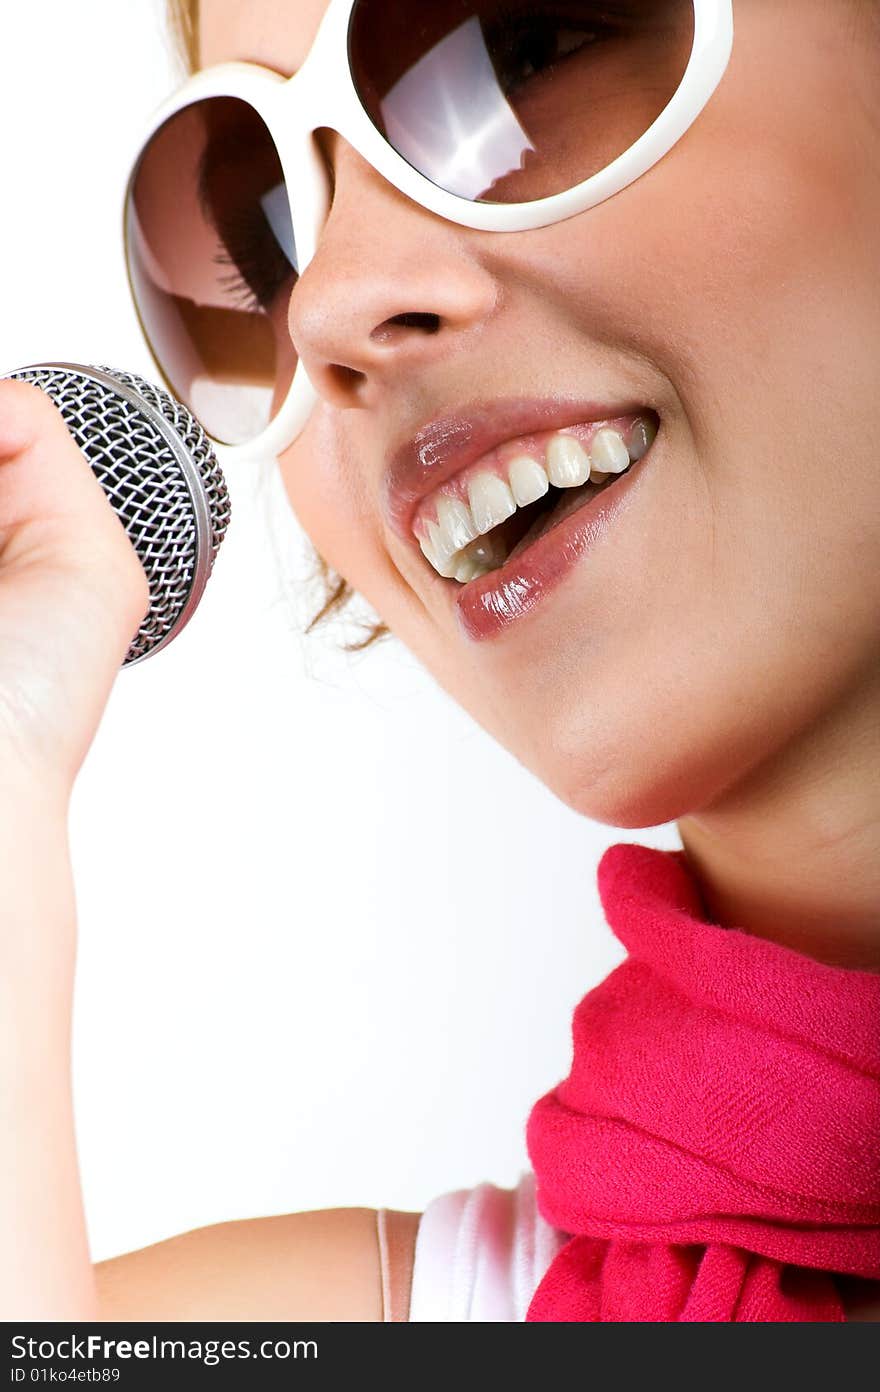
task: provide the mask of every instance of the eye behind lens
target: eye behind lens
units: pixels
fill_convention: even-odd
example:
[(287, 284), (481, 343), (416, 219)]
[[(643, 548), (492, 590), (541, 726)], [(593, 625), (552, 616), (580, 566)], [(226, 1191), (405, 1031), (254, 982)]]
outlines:
[(443, 0), (417, 10), (400, 0), (360, 0), (353, 10), (349, 33), (349, 56), (356, 89), (369, 117), (394, 148), (415, 169), (445, 191), (481, 203), (529, 202), (559, 194), (599, 172), (635, 143), (655, 121), (680, 86), (694, 41), (692, 0), (564, 0), (543, 4), (518, 0)]
[(167, 384), (220, 443), (243, 445), (257, 438), (273, 420), (289, 391), (296, 365), (287, 325), (288, 302), (298, 274), (293, 216), (276, 147), (263, 120), (250, 104), (235, 97), (216, 97), (194, 102), (164, 122), (146, 145), (131, 181), (126, 214), (126, 247), (131, 287), (144, 331)]

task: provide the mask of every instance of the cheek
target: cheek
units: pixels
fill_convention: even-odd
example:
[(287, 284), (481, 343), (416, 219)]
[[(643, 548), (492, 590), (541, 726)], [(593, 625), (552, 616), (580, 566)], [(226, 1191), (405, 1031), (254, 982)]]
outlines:
[(292, 509), (319, 555), (394, 629), (413, 606), (384, 544), (367, 462), (357, 457), (355, 440), (347, 439), (337, 413), (321, 404), (314, 411), (302, 436), (279, 460), (282, 476)]
[(375, 545), (370, 510), (359, 489), (360, 473), (347, 463), (343, 443), (334, 428), (331, 415), (325, 407), (319, 405), (313, 412), (302, 435), (280, 458), (279, 463), (287, 495), (297, 519), (324, 560), (334, 569), (355, 584), (364, 567), (363, 562)]

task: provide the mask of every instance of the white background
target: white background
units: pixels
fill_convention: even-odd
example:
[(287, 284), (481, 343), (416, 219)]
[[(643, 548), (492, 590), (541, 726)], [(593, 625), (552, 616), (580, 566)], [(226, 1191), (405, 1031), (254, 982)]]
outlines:
[[(603, 922), (595, 891), (595, 866), (603, 848), (617, 839), (678, 846), (674, 828), (619, 833), (581, 820), (559, 803), (447, 699), (394, 640), (356, 659), (340, 653), (341, 631), (302, 637), (315, 598), (304, 590), (310, 554), (276, 481), (262, 498), (253, 484), (266, 469), (228, 471), (235, 517), (204, 601), (187, 632), (162, 655), (122, 675), (76, 789), (71, 821), (81, 941), (75, 1015), (75, 1089), (85, 1198), (95, 1257), (108, 1256), (192, 1227), (229, 1218), (349, 1204), (420, 1208), (435, 1194), (488, 1179), (510, 1185), (526, 1162), (522, 1128), (531, 1103), (568, 1069), (570, 1009), (623, 955)], [(179, 79), (155, 0), (5, 1), (0, 36), (0, 372), (49, 357), (108, 363), (153, 375), (127, 295), (120, 248), (120, 203), (128, 162), (147, 114)]]

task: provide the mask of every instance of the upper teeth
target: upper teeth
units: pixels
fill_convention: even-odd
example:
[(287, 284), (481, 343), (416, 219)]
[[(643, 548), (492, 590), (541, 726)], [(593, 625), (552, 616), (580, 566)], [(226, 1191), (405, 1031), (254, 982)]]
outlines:
[(470, 508), (476, 530), (481, 535), (491, 530), (512, 515), (518, 508), (510, 488), (506, 482), (496, 474), (482, 472), (475, 475), (469, 482), (468, 493)]
[(588, 450), (572, 433), (558, 432), (547, 438), (544, 462), (524, 449), (509, 458), (501, 474), (481, 467), (466, 479), (467, 500), (448, 492), (438, 491), (431, 500), (436, 504), (436, 521), (421, 522), (425, 532), (417, 537), (424, 555), (439, 574), (465, 583), (503, 564), (505, 557), (496, 540), (485, 536), (520, 508), (527, 506), (546, 494), (551, 483), (558, 488), (575, 488), (589, 481), (598, 484), (622, 472), (647, 452), (657, 432), (653, 420), (639, 417), (625, 435), (618, 429), (603, 426), (591, 436)]
[(574, 437), (557, 434), (550, 442), (547, 452), (547, 469), (550, 483), (561, 488), (581, 486), (589, 480), (591, 469), (591, 457)]
[(546, 494), (549, 488), (549, 481), (547, 473), (535, 459), (527, 455), (518, 455), (509, 466), (510, 486), (517, 506), (522, 507), (530, 504)]
[(594, 468), (607, 473), (619, 473), (624, 471), (632, 461), (629, 450), (618, 432), (609, 428), (598, 431), (591, 444), (591, 457)]
[(437, 540), (440, 549), (451, 553), (464, 548), (480, 534), (481, 529), (477, 524), (471, 509), (459, 499), (448, 495), (440, 494), (437, 503), (438, 523), (433, 525), (439, 534)]

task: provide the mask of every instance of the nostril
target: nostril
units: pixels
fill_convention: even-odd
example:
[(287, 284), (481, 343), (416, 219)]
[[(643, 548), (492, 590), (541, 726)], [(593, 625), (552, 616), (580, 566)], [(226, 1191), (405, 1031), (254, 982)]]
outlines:
[(341, 364), (335, 364), (328, 367), (328, 374), (332, 379), (334, 387), (338, 392), (346, 397), (350, 397), (356, 394), (366, 379), (365, 375), (357, 370)]
[(387, 345), (395, 342), (413, 330), (419, 331), (432, 336), (440, 331), (441, 323), (440, 316), (434, 313), (412, 312), (405, 312), (389, 318), (372, 331), (370, 337), (373, 342)]
[(398, 324), (404, 327), (410, 327), (424, 330), (429, 333), (439, 332), (440, 324), (439, 314), (430, 313), (406, 312), (395, 316), (387, 322), (391, 324)]

